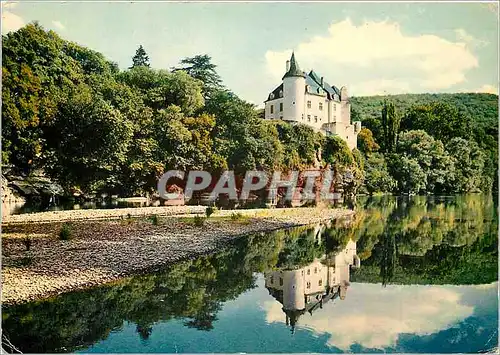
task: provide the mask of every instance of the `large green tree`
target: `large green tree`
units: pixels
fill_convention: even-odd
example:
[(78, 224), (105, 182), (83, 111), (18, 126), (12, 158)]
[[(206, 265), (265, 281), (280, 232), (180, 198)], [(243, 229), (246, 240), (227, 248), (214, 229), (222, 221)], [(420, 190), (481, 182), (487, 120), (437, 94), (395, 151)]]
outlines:
[(203, 90), (205, 98), (208, 98), (212, 96), (214, 91), (223, 89), (222, 80), (216, 70), (217, 66), (212, 63), (212, 59), (209, 55), (203, 54), (205, 55), (197, 55), (193, 57), (189, 57), (185, 58), (180, 61), (180, 66), (172, 68), (173, 73), (181, 70), (187, 72), (192, 77), (199, 80), (203, 83)]
[(149, 59), (149, 58), (145, 50), (141, 44), (136, 51), (136, 52), (132, 59), (132, 65), (129, 69), (136, 67), (143, 66), (148, 67), (150, 66)]

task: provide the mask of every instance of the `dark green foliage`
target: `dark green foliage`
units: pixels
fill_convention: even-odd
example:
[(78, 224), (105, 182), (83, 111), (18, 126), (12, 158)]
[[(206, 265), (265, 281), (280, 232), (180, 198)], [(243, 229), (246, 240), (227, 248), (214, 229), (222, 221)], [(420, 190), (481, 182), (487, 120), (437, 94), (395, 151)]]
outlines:
[(195, 215), (193, 219), (193, 221), (194, 225), (198, 227), (202, 227), (204, 225), (205, 221), (205, 217), (197, 215)]
[(33, 263), (34, 259), (35, 258), (31, 255), (25, 255), (19, 259), (17, 264), (16, 266), (22, 267), (29, 266)]
[(149, 61), (149, 57), (148, 57), (146, 52), (142, 45), (140, 45), (136, 51), (135, 55), (132, 59), (133, 64), (132, 65), (129, 69), (136, 67), (143, 66), (149, 67), (150, 66)]
[(382, 111), (382, 115), (383, 140), (383, 147), (386, 152), (390, 153), (394, 151), (397, 143), (397, 139), (400, 126), (401, 118), (394, 105), (392, 102), (385, 102)]
[(156, 226), (159, 224), (159, 219), (157, 215), (155, 214), (151, 216), (151, 223)]
[(203, 82), (203, 91), (205, 98), (209, 98), (214, 91), (223, 89), (222, 81), (216, 70), (217, 66), (211, 62), (211, 57), (205, 54), (206, 55), (197, 55), (193, 57), (184, 58), (180, 61), (181, 67), (177, 68), (172, 68), (174, 72), (181, 70), (187, 72), (190, 76)]
[(370, 154), (366, 159), (364, 167), (365, 175), (365, 184), (366, 192), (372, 194), (377, 192), (381, 192), (385, 193), (394, 191), (397, 185), (397, 183), (394, 179), (389, 172), (387, 168), (387, 164), (383, 154), (379, 153)]
[(348, 147), (345, 141), (338, 136), (328, 136), (325, 140), (322, 156), (324, 161), (329, 164), (333, 166), (337, 165), (340, 166), (351, 166), (355, 164), (354, 156), (351, 151)]
[[(366, 175), (365, 190), (370, 193), (382, 192), (441, 193), (496, 190), (498, 185), (498, 119), (497, 96), (484, 94), (402, 95), (387, 97), (351, 98), (353, 120), (361, 120), (364, 126), (358, 137), (359, 151), (352, 152), (339, 137), (326, 137), (304, 125), (291, 125), (282, 121), (262, 121), (262, 112), (224, 87), (209, 55), (199, 55), (181, 60), (180, 66), (172, 71), (152, 69), (144, 48), (139, 46), (130, 69), (123, 71), (99, 53), (60, 38), (54, 31), (46, 31), (37, 24), (30, 24), (3, 37), (2, 66), (2, 163), (13, 165), (14, 171), (28, 175), (39, 170), (63, 186), (68, 194), (76, 190), (88, 194), (103, 193), (125, 195), (137, 195), (154, 192), (159, 177), (167, 170), (206, 170), (217, 174), (230, 168), (240, 175), (248, 170), (285, 171), (330, 165), (336, 174), (353, 173), (358, 186)], [(386, 157), (369, 157), (380, 149)]]
[(25, 247), (26, 251), (29, 251), (31, 247), (33, 240), (33, 238), (29, 235), (28, 235), (22, 239), (22, 241)]
[[(388, 155), (384, 158), (390, 163), (390, 174), (398, 183), (394, 192), (412, 192), (443, 193), (478, 191), (486, 192), (498, 189), (498, 96), (487, 94), (433, 94), (411, 95), (402, 95), (352, 98), (353, 110), (366, 127), (370, 129), (374, 136), (362, 131), (358, 137), (358, 144), (368, 160), (374, 149), (366, 148), (368, 141), (370, 146), (379, 142), (386, 152), (395, 152), (397, 156)], [(375, 170), (367, 164), (366, 184), (370, 184), (368, 180), (374, 176), (383, 176), (385, 172)], [(390, 120), (392, 113), (397, 111), (402, 112), (402, 119), (398, 130), (394, 131), (398, 121)], [(365, 186), (370, 193), (377, 192), (376, 183), (369, 187)], [(424, 180), (420, 183), (409, 175), (415, 174)]]
[(208, 218), (216, 211), (216, 207), (212, 206), (208, 206), (205, 211), (206, 217)]
[(59, 234), (59, 239), (62, 240), (69, 240), (73, 238), (73, 229), (71, 224), (69, 223), (63, 223), (60, 229)]

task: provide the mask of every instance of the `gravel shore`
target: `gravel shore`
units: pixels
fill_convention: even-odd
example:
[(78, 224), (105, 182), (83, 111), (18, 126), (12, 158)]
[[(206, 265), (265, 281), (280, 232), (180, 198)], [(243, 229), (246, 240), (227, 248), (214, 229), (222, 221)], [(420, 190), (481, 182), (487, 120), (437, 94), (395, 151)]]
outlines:
[[(355, 213), (350, 210), (310, 208), (284, 209), (244, 210), (239, 211), (244, 217), (238, 220), (227, 218), (235, 211), (218, 211), (200, 227), (192, 224), (192, 214), (179, 217), (179, 206), (176, 213), (154, 213), (163, 216), (157, 226), (145, 218), (104, 221), (72, 221), (73, 238), (69, 240), (59, 240), (58, 235), (62, 222), (50, 222), (44, 215), (36, 221), (45, 223), (33, 223), (23, 224), (18, 220), (14, 223), (4, 224), (2, 234), (2, 302), (6, 304), (22, 303), (69, 291), (100, 284), (133, 274), (155, 269), (185, 259), (216, 251), (227, 245), (233, 240), (248, 234), (301, 225), (313, 224), (339, 217), (350, 217)], [(23, 240), (27, 235), (31, 235), (32, 243), (28, 252)], [(158, 207), (165, 212), (169, 207)], [(191, 209), (183, 212), (197, 212)]]
[(132, 217), (142, 217), (150, 215), (167, 216), (190, 214), (205, 213), (206, 206), (166, 206), (162, 207), (152, 207), (104, 209), (80, 209), (72, 210), (52, 211), (11, 215), (4, 215), (2, 218), (2, 225), (8, 224), (41, 223), (67, 221), (80, 221), (89, 220), (112, 219), (118, 219)]

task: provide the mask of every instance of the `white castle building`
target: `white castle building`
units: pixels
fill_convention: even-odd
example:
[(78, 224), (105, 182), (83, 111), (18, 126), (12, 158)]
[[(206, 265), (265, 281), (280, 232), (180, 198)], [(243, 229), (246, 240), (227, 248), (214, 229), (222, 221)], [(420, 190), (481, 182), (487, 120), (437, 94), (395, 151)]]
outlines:
[(347, 88), (343, 86), (340, 90), (335, 86), (331, 86), (321, 77), (312, 70), (308, 74), (300, 69), (293, 53), (290, 60), (286, 62), (286, 71), (279, 86), (270, 93), (265, 103), (265, 119), (280, 119), (294, 124), (301, 123), (309, 126), (327, 135), (331, 134), (336, 135), (345, 140), (351, 150), (357, 147), (357, 136), (361, 128), (361, 121), (351, 123), (350, 111), (351, 107), (348, 98)]

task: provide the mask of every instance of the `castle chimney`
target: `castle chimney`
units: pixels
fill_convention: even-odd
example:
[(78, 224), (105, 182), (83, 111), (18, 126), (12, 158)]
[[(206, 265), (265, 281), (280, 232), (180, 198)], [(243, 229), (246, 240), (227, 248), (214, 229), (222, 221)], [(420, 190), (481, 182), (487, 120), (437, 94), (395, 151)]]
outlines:
[(287, 73), (290, 69), (290, 60), (287, 60), (286, 63), (286, 71)]
[(321, 86), (323, 89), (324, 85), (324, 77), (321, 77)]

